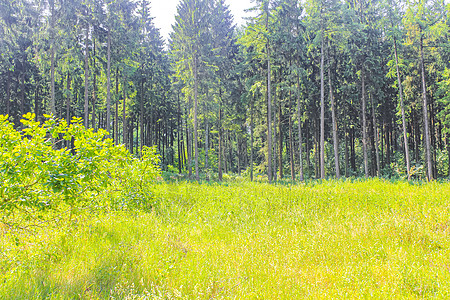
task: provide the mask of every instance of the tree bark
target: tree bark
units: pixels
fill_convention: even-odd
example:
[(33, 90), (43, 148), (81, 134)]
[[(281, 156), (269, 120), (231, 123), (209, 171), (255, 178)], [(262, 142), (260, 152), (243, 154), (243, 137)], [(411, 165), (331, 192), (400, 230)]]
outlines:
[(424, 60), (423, 49), (423, 37), (422, 30), (420, 27), (420, 62), (421, 68), (422, 86), (423, 108), (424, 130), (424, 134), (426, 154), (427, 172), (429, 182), (433, 180), (433, 171), (431, 155), (430, 134), (428, 114), (427, 101), (426, 87), (425, 74)]
[(89, 53), (89, 25), (88, 23), (86, 27), (85, 44), (85, 75), (84, 100), (84, 125), (87, 129), (89, 122), (89, 103), (88, 94), (89, 90), (88, 86), (89, 82), (88, 80), (89, 76), (89, 63), (88, 59)]
[(96, 68), (96, 47), (95, 38), (93, 38), (93, 82), (92, 101), (92, 112), (91, 125), (94, 131), (95, 131), (98, 126), (97, 127), (96, 120), (96, 109), (97, 87)]
[(398, 56), (397, 49), (396, 40), (394, 37), (394, 52), (396, 64), (397, 79), (400, 98), (400, 102), (402, 118), (403, 136), (405, 153), (405, 157), (407, 170), (408, 180), (411, 176), (410, 171), (411, 166), (410, 165), (410, 159), (408, 142), (407, 133), (406, 121), (404, 103), (403, 95), (403, 91), (399, 68)]
[(253, 135), (254, 127), (253, 114), (254, 112), (254, 99), (252, 99), (251, 108), (250, 114), (251, 112), (250, 121), (250, 133), (251, 137), (250, 146), (250, 178), (252, 182), (254, 177), (253, 172), (254, 172), (253, 167), (254, 163), (253, 159), (253, 152), (254, 134)]
[(144, 80), (145, 79), (141, 78), (141, 91), (140, 108), (139, 115), (140, 135), (140, 154), (142, 157), (142, 153), (144, 141)]
[(290, 90), (289, 95), (289, 114), (288, 112), (289, 120), (289, 156), (290, 162), (291, 180), (294, 181), (295, 179), (295, 175), (294, 156), (293, 137), (292, 115), (292, 93)]
[(111, 37), (110, 30), (108, 30), (107, 37), (107, 93), (106, 122), (106, 130), (110, 136), (111, 127), (110, 129), (111, 117), (111, 66)]
[(198, 148), (198, 119), (197, 121), (198, 115), (198, 67), (197, 56), (194, 56), (194, 139), (195, 161), (195, 168), (196, 180), (198, 181), (200, 180), (199, 175), (199, 170), (198, 161), (199, 157)]
[(190, 94), (189, 97), (189, 105), (187, 109), (186, 117), (187, 137), (187, 147), (188, 165), (188, 169), (189, 179), (192, 179), (192, 137), (191, 126), (189, 126), (188, 118), (190, 114), (190, 110), (192, 106), (192, 98)]
[(116, 94), (115, 108), (114, 127), (114, 141), (115, 145), (118, 145), (119, 143), (119, 135), (118, 116), (119, 98), (119, 70), (117, 66), (116, 70), (115, 83), (116, 91), (115, 96)]
[(372, 120), (373, 124), (374, 140), (374, 144), (376, 160), (376, 172), (377, 176), (380, 176), (380, 164), (379, 147), (378, 132), (376, 120), (374, 102), (371, 96), (370, 98), (372, 107)]
[[(272, 143), (271, 120), (271, 105), (272, 107), (271, 98), (271, 76), (270, 53), (270, 42), (268, 37), (267, 39), (267, 43), (266, 47), (267, 51), (267, 123), (268, 129), (267, 127), (268, 150), (268, 156), (267, 160), (268, 166), (268, 180), (270, 184), (272, 181)], [(266, 29), (268, 32), (268, 26), (269, 14), (267, 10), (266, 15)]]
[(369, 176), (368, 163), (367, 142), (367, 132), (366, 130), (367, 126), (366, 113), (365, 82), (365, 71), (364, 67), (362, 67), (361, 74), (362, 96), (361, 94), (362, 110), (362, 141), (363, 147), (364, 165), (365, 177), (368, 178)]
[(278, 101), (278, 132), (279, 136), (278, 147), (279, 160), (278, 164), (279, 168), (279, 179), (281, 180), (283, 177), (283, 157), (282, 159), (283, 151), (283, 143), (282, 124), (282, 112), (281, 101)]
[(50, 76), (50, 106), (51, 114), (55, 115), (56, 117), (55, 95), (55, 48), (54, 50), (55, 44), (55, 36), (54, 32), (55, 28), (55, 12), (54, 1), (50, 1), (51, 20), (50, 29), (50, 58), (51, 62), (50, 71), (51, 75)]
[(321, 55), (320, 72), (321, 90), (320, 95), (321, 99), (320, 126), (320, 178), (325, 180), (325, 152), (324, 148), (325, 138), (324, 139), (325, 133), (325, 113), (324, 90), (324, 36), (323, 21), (321, 21)]
[(339, 156), (339, 147), (338, 132), (337, 123), (336, 112), (335, 101), (333, 93), (332, 85), (331, 68), (331, 64), (330, 64), (328, 72), (329, 90), (329, 95), (331, 104), (332, 116), (332, 121), (333, 143), (334, 149), (335, 171), (335, 175), (338, 180), (340, 177)]
[[(298, 128), (298, 132), (299, 146), (298, 144), (299, 150), (299, 172), (300, 180), (303, 181), (304, 179), (303, 161), (302, 154), (302, 130), (301, 109), (300, 96), (301, 95), (297, 95), (297, 110)], [(297, 83), (298, 93), (300, 94), (300, 82), (298, 77)]]
[(124, 81), (123, 88), (123, 112), (122, 116), (123, 120), (123, 143), (127, 148), (127, 125), (126, 106), (126, 97), (127, 99), (126, 90), (126, 80), (127, 82), (126, 78)]
[(222, 172), (222, 168), (223, 148), (223, 144), (222, 119), (222, 92), (220, 89), (220, 96), (219, 113), (218, 136), (219, 134), (218, 146), (219, 150), (218, 151), (218, 180), (221, 181), (223, 176)]
[(10, 105), (11, 85), (11, 72), (8, 67), (7, 74), (7, 79), (6, 94), (7, 92), (6, 101), (6, 115), (10, 116)]

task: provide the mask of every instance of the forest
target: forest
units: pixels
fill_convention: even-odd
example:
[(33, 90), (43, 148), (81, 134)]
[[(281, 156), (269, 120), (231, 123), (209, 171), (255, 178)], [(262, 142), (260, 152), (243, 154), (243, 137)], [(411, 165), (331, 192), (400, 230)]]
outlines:
[(0, 0), (0, 299), (438, 299), (450, 299), (450, 181), (450, 73), (449, 4), (441, 0), (254, 0), (246, 24), (237, 26), (226, 0), (180, 0), (170, 36), (166, 42), (155, 24), (151, 0)]
[(381, 0), (336, 1), (258, 0), (249, 9), (252, 13), (245, 26), (236, 27), (225, 0), (205, 1), (184, 0), (179, 3), (175, 22), (167, 44), (153, 23), (151, 4), (148, 0), (92, 1), (88, 0), (64, 1), (3, 0), (1, 4), (0, 33), (0, 111), (19, 127), (21, 116), (31, 111), (40, 122), (47, 113), (70, 123), (73, 117), (82, 117), (85, 127), (106, 130), (117, 144), (122, 144), (137, 156), (144, 146), (157, 146), (163, 170), (188, 174), (189, 178), (222, 180), (224, 173), (269, 180), (344, 177), (383, 177), (433, 179), (449, 176), (450, 139), (449, 86), (449, 6), (443, 1), (403, 1)]

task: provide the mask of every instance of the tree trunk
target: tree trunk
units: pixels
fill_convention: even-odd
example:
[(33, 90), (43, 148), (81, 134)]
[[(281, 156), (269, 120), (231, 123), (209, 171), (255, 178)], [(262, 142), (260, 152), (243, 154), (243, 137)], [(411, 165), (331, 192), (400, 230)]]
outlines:
[(272, 115), (271, 108), (272, 105), (271, 100), (271, 74), (270, 57), (270, 53), (269, 40), (267, 43), (267, 123), (268, 129), (267, 127), (268, 151), (268, 157), (267, 161), (268, 165), (268, 179), (270, 184), (272, 181), (272, 143), (271, 120), (271, 113)]
[(187, 112), (189, 112), (189, 113), (186, 113), (186, 117), (187, 137), (187, 147), (188, 165), (188, 169), (189, 179), (192, 179), (192, 137), (191, 126), (189, 126), (188, 118), (190, 114), (190, 108), (191, 110), (192, 102), (192, 98), (193, 97), (189, 96), (189, 107), (187, 108)]
[[(250, 126), (250, 133), (251, 137), (250, 146), (250, 178), (252, 182), (253, 180), (253, 171), (254, 173), (253, 167), (254, 163), (253, 158), (253, 151), (254, 135), (253, 130), (254, 132), (254, 123), (253, 119), (254, 107), (254, 99), (252, 99), (251, 107)], [(450, 156), (450, 151), (449, 154)]]
[(300, 80), (298, 76), (297, 81), (297, 88), (298, 92), (297, 99), (297, 108), (298, 128), (298, 132), (299, 146), (298, 144), (299, 150), (299, 172), (300, 180), (303, 181), (304, 179), (303, 163), (302, 152), (302, 128), (301, 113), (300, 92)]
[(331, 104), (332, 116), (332, 124), (334, 153), (335, 167), (335, 175), (338, 180), (340, 177), (339, 156), (339, 147), (338, 132), (337, 123), (336, 112), (335, 101), (333, 93), (332, 85), (331, 68), (331, 63), (328, 71), (329, 91), (329, 95)]
[(362, 141), (363, 147), (364, 165), (365, 177), (368, 178), (369, 176), (368, 163), (367, 142), (367, 134), (366, 127), (367, 129), (366, 113), (365, 82), (365, 71), (364, 66), (361, 71), (361, 77), (362, 93), (361, 97), (362, 107)]
[(433, 170), (432, 164), (431, 153), (430, 137), (429, 122), (428, 116), (427, 99), (426, 91), (425, 70), (424, 64), (423, 45), (423, 40), (422, 29), (420, 29), (420, 59), (421, 69), (422, 85), (423, 107), (424, 130), (424, 134), (426, 154), (427, 170), (428, 180), (431, 181), (433, 180), (433, 174), (432, 170)]
[(110, 136), (111, 127), (110, 129), (111, 115), (111, 90), (110, 92), (111, 86), (111, 37), (110, 30), (108, 30), (107, 37), (107, 89), (107, 104), (106, 111), (107, 109), (106, 116), (106, 130)]
[(198, 181), (200, 180), (199, 175), (199, 170), (198, 161), (199, 157), (198, 148), (198, 119), (197, 121), (198, 113), (198, 73), (197, 56), (195, 56), (194, 59), (194, 139), (195, 161), (195, 166), (196, 180)]
[(380, 176), (380, 162), (379, 149), (378, 132), (376, 120), (374, 104), (372, 97), (370, 97), (372, 108), (372, 115), (373, 129), (374, 141), (374, 145), (376, 160), (376, 172), (377, 176)]
[(7, 92), (6, 101), (6, 115), (10, 116), (10, 104), (11, 86), (11, 72), (8, 67), (7, 74), (7, 79), (6, 94)]
[(117, 67), (116, 70), (116, 76), (115, 80), (116, 94), (115, 92), (116, 98), (115, 105), (114, 124), (114, 139), (115, 145), (118, 145), (119, 143), (119, 134), (118, 115), (119, 115), (118, 111), (120, 98), (119, 95), (119, 82), (118, 77), (119, 79), (119, 72)]
[(96, 47), (95, 38), (93, 38), (93, 83), (92, 102), (92, 115), (91, 122), (93, 130), (95, 131), (98, 126), (97, 127), (96, 120), (96, 106), (97, 88), (96, 69), (96, 58), (95, 60), (96, 54)]
[(321, 98), (321, 102), (320, 125), (320, 178), (325, 180), (325, 152), (324, 148), (325, 138), (324, 139), (325, 133), (325, 113), (324, 90), (324, 36), (323, 21), (321, 21), (321, 57), (320, 70), (321, 92), (320, 96)]
[(70, 114), (71, 98), (71, 81), (70, 74), (68, 71), (67, 76), (67, 86), (66, 84), (67, 93), (66, 108), (66, 118), (67, 124), (70, 124), (71, 118)]
[(209, 125), (208, 120), (205, 120), (205, 158), (205, 166), (206, 180), (209, 181), (209, 173), (208, 169), (209, 169), (208, 163), (209, 141)]
[(55, 44), (55, 36), (54, 32), (55, 28), (55, 12), (54, 1), (50, 1), (51, 18), (50, 31), (50, 65), (51, 63), (50, 70), (50, 90), (51, 88), (50, 95), (50, 106), (51, 114), (55, 115), (56, 117), (55, 95), (55, 48), (54, 50)]
[(410, 172), (410, 159), (408, 142), (407, 133), (406, 121), (404, 104), (403, 93), (402, 85), (399, 68), (398, 56), (396, 43), (396, 39), (394, 37), (394, 50), (396, 65), (397, 79), (400, 98), (400, 102), (402, 118), (403, 133), (405, 156), (407, 170), (408, 178), (409, 180), (411, 175)]
[(289, 120), (289, 156), (290, 162), (291, 180), (294, 181), (295, 179), (295, 173), (294, 156), (293, 137), (292, 115), (292, 93), (290, 90), (289, 95), (289, 114), (288, 112)]
[(23, 70), (23, 71), (20, 78), (20, 82), (21, 88), (20, 86), (21, 91), (20, 96), (21, 97), (20, 102), (20, 106), (21, 116), (25, 114), (25, 82), (24, 84), (25, 78), (25, 70)]
[(222, 168), (223, 148), (223, 144), (222, 119), (222, 110), (221, 105), (222, 100), (221, 95), (221, 89), (220, 92), (220, 96), (219, 113), (218, 136), (219, 134), (218, 141), (218, 149), (219, 147), (218, 154), (218, 180), (221, 181), (222, 181), (223, 174), (222, 173)]
[(89, 71), (89, 63), (88, 59), (89, 53), (89, 25), (88, 23), (86, 27), (85, 44), (85, 76), (84, 101), (84, 125), (87, 129), (89, 122), (89, 103), (88, 94), (89, 90), (88, 86), (89, 82), (88, 83)]
[(39, 93), (40, 81), (37, 77), (35, 80), (36, 83), (35, 88), (35, 98), (34, 102), (35, 106), (34, 113), (35, 111), (35, 121), (38, 122), (39, 122), (40, 109), (39, 104)]
[(180, 175), (182, 173), (182, 169), (183, 163), (180, 139), (181, 139), (182, 142), (182, 133), (183, 127), (182, 129), (181, 114), (181, 106), (180, 102), (179, 91), (177, 93), (177, 102), (178, 106), (177, 119), (177, 140), (178, 160), (178, 171)]
[(282, 123), (282, 112), (281, 101), (278, 101), (278, 129), (279, 139), (278, 144), (279, 160), (278, 164), (279, 168), (279, 179), (281, 180), (283, 177), (283, 157), (282, 159), (283, 151), (283, 142)]
[(144, 141), (144, 80), (145, 79), (141, 78), (141, 91), (140, 108), (139, 115), (140, 135), (140, 154), (142, 157), (142, 153)]
[(122, 116), (123, 120), (123, 143), (127, 148), (127, 125), (126, 106), (126, 97), (127, 99), (126, 90), (126, 80), (127, 82), (126, 78), (124, 81), (123, 90), (123, 112)]

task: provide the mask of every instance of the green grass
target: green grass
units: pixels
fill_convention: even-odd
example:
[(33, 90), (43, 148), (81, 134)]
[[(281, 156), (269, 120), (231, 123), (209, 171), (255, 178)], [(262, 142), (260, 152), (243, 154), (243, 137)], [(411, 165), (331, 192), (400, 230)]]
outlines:
[(370, 299), (403, 298), (427, 298), (448, 299), (450, 295), (450, 183), (436, 183), (413, 185), (403, 182), (369, 180), (351, 182), (329, 181), (295, 185), (272, 185), (246, 182), (225, 184), (161, 183), (156, 186), (156, 204), (151, 211), (112, 211), (104, 210), (82, 215), (72, 222), (25, 231), (15, 232), (0, 229), (0, 299), (293, 299), (365, 298)]

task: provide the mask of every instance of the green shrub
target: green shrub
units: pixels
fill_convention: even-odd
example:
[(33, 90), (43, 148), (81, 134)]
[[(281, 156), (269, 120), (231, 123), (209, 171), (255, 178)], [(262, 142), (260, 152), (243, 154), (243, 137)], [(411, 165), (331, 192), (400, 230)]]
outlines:
[[(137, 197), (148, 194), (147, 182), (159, 176), (158, 157), (153, 149), (145, 148), (141, 159), (132, 158), (123, 145), (115, 146), (112, 139), (107, 138), (108, 133), (101, 129), (96, 132), (83, 126), (81, 118), (74, 118), (69, 126), (65, 120), (58, 120), (48, 116), (46, 121), (41, 123), (34, 121), (35, 115), (30, 113), (24, 116), (22, 130), (14, 129), (13, 124), (8, 121), (7, 116), (0, 116), (0, 209), (3, 223), (14, 223), (13, 218), (17, 213), (29, 220), (43, 218), (48, 211), (60, 211), (64, 209), (72, 214), (80, 207), (101, 201), (100, 193), (106, 191), (109, 186), (113, 185), (127, 193), (137, 192)], [(73, 148), (67, 148), (64, 144), (72, 144)]]

